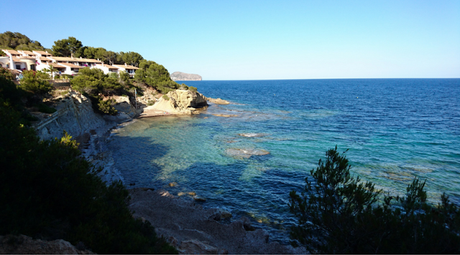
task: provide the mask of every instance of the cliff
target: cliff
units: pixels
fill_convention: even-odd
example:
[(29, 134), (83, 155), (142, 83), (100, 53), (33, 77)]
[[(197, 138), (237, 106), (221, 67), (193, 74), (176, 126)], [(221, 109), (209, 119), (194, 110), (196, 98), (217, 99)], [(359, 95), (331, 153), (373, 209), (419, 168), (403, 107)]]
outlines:
[(175, 72), (170, 75), (170, 76), (173, 81), (201, 81), (202, 79), (202, 77), (200, 75), (196, 74), (191, 74), (180, 72)]

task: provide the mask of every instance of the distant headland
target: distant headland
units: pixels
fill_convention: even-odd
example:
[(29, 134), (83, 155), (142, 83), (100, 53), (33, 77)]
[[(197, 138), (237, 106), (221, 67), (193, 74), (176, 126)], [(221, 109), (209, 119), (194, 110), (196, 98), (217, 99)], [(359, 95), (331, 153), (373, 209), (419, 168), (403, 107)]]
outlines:
[(180, 72), (175, 72), (170, 75), (170, 76), (173, 81), (178, 81), (176, 80), (183, 81), (201, 81), (202, 79), (202, 77), (200, 75), (196, 74), (191, 74)]

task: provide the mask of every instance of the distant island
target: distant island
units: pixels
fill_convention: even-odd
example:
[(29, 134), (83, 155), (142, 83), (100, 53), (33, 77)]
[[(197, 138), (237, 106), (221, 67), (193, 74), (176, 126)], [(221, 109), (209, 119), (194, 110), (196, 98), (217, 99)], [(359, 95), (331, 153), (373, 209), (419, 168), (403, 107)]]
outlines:
[(178, 81), (176, 80), (183, 81), (201, 81), (202, 79), (202, 77), (200, 75), (196, 74), (191, 74), (180, 72), (175, 72), (171, 74), (170, 77), (173, 81)]

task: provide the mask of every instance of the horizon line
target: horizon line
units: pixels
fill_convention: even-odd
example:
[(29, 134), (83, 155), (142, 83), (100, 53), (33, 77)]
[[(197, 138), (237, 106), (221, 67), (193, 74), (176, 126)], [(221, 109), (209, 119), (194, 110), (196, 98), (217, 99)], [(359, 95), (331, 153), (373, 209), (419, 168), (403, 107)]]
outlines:
[[(319, 80), (340, 79), (460, 79), (460, 77), (434, 77), (414, 78), (364, 78), (360, 77), (362, 78), (285, 78), (265, 79), (203, 79), (200, 81), (250, 81), (255, 80), (253, 81), (260, 80)], [(175, 80), (178, 81), (191, 81), (189, 80)]]

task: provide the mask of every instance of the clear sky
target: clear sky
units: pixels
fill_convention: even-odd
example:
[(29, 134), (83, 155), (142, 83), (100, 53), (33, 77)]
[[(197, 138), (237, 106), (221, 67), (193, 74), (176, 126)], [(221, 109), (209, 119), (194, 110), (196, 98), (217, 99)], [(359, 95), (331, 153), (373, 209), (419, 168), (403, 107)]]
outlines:
[(331, 1), (285, 0), (185, 0), (107, 1), (85, 0), (73, 1), (1, 0), (0, 34), (6, 31), (19, 32), (42, 43), (44, 47), (51, 48), (55, 41), (73, 36), (87, 46), (102, 47), (114, 51), (136, 51), (145, 58), (163, 65), (171, 72), (177, 71), (200, 74), (204, 80), (286, 79), (333, 78), (460, 78), (460, 0), (396, 0)]

